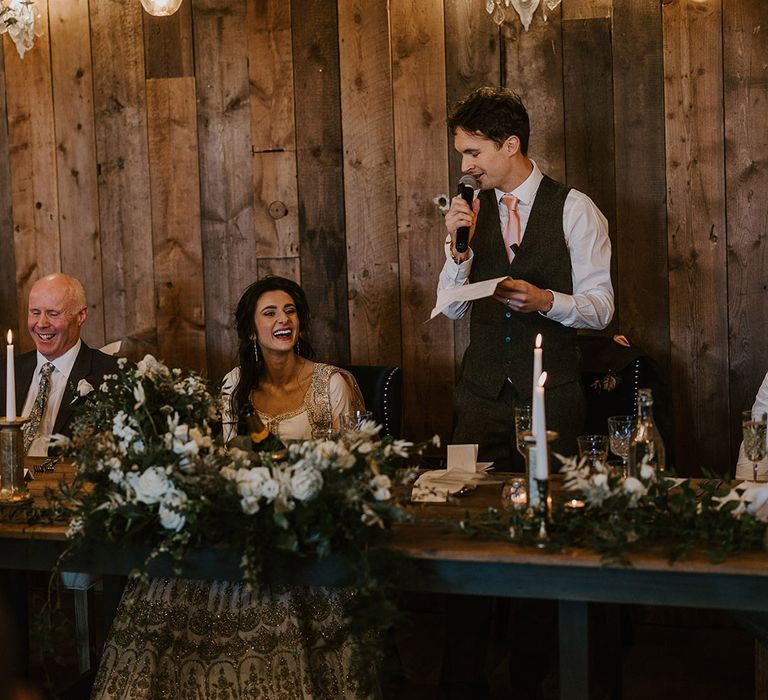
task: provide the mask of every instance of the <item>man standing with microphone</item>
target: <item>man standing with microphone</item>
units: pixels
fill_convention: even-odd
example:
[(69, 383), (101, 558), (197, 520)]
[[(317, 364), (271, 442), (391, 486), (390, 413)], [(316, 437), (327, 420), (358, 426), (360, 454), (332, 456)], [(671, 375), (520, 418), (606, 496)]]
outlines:
[[(610, 323), (614, 308), (607, 220), (589, 197), (542, 174), (535, 162), (528, 158), (529, 118), (519, 95), (505, 88), (482, 87), (457, 104), (448, 121), (465, 176), (446, 216), (446, 261), (439, 278), (438, 291), (497, 277), (511, 277), (498, 285), (492, 298), (452, 304), (442, 313), (455, 320), (471, 309), (470, 342), (463, 359), (457, 387), (454, 443), (479, 443), (478, 459), (509, 468), (515, 459), (514, 406), (531, 401), (532, 351), (537, 332), (544, 337), (544, 367), (547, 371), (547, 423), (561, 435), (553, 450), (574, 455), (585, 417), (585, 400), (581, 389), (576, 328), (603, 329)], [(466, 195), (472, 184), (473, 177), (480, 192), (476, 200)]]

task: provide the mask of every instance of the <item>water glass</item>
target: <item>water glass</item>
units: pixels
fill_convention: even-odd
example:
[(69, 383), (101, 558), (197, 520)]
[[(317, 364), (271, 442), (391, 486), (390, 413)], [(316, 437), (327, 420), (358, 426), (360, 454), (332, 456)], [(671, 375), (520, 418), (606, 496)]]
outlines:
[(597, 463), (605, 464), (608, 453), (608, 445), (609, 441), (607, 435), (602, 435), (590, 434), (588, 435), (582, 435), (577, 437), (577, 441), (580, 458), (586, 458), (592, 470), (596, 469)]
[[(742, 430), (745, 455), (753, 464), (753, 480), (758, 482), (758, 463), (765, 458), (768, 452), (768, 414), (764, 412), (760, 413), (754, 413), (750, 410), (742, 412)], [(760, 475), (764, 477), (767, 475)]]
[(628, 464), (628, 460), (633, 423), (633, 418), (629, 415), (617, 415), (608, 418), (608, 433), (610, 449), (612, 453), (621, 458), (625, 469)]

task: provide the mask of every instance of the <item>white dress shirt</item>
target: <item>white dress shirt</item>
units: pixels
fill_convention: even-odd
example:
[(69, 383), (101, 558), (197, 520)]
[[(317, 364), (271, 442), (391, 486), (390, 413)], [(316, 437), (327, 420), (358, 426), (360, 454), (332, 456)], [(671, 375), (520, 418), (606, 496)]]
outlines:
[[(753, 462), (746, 457), (743, 441), (740, 446), (736, 470), (736, 478), (753, 480)], [(756, 399), (752, 408), (753, 414), (758, 413), (768, 412), (768, 374), (767, 372), (757, 394)], [(768, 456), (757, 463), (758, 469), (758, 479), (765, 479), (768, 474)]]
[[(566, 198), (563, 211), (563, 230), (571, 261), (573, 291), (571, 295), (551, 290), (554, 300), (552, 308), (545, 316), (568, 327), (600, 330), (607, 326), (614, 313), (614, 299), (610, 273), (611, 248), (607, 220), (588, 196), (571, 188)], [(499, 201), (506, 194), (512, 194), (519, 199), (517, 210), (520, 221), (520, 233), (522, 241), (537, 192), (544, 175), (533, 161), (533, 169), (528, 178), (511, 193), (495, 190), (498, 205), (501, 228), (503, 232), (508, 216), (507, 207)], [(458, 287), (468, 283), (474, 255), (470, 248), (470, 257), (462, 263), (455, 263), (450, 254), (450, 234), (446, 240), (446, 261), (439, 277), (438, 291)], [(451, 319), (461, 318), (468, 310), (471, 302), (456, 302), (442, 312)]]
[[(31, 444), (27, 455), (32, 456), (47, 456), (48, 446), (48, 440), (52, 433), (69, 376), (81, 347), (81, 342), (79, 339), (76, 344), (62, 355), (54, 360), (50, 361), (54, 368), (50, 376), (51, 383), (45, 411), (40, 423), (37, 436)], [(32, 410), (38, 391), (42, 366), (49, 362), (42, 354), (37, 352), (37, 364), (22, 411), (22, 416), (28, 418)]]

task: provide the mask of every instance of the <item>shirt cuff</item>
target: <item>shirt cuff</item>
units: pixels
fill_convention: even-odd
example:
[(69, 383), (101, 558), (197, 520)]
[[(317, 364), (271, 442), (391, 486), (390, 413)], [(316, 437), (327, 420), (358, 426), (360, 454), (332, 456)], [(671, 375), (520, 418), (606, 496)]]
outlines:
[(471, 247), (468, 248), (469, 255), (467, 259), (461, 262), (458, 262), (454, 260), (451, 254), (451, 238), (449, 234), (445, 241), (445, 255), (446, 259), (451, 265), (455, 267), (457, 272), (466, 272), (466, 276), (471, 266), (470, 264), (473, 259), (474, 255), (473, 251)]
[(547, 289), (553, 296), (553, 304), (551, 309), (547, 312), (538, 312), (543, 316), (551, 320), (559, 322), (569, 314), (572, 304), (572, 296), (555, 291)]

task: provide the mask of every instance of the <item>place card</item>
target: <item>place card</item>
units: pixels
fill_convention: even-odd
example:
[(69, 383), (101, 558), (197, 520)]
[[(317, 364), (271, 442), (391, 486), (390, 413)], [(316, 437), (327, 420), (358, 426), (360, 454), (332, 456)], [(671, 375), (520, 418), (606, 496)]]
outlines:
[(454, 472), (474, 473), (478, 472), (477, 465), (478, 444), (449, 444), (447, 447), (447, 471)]

